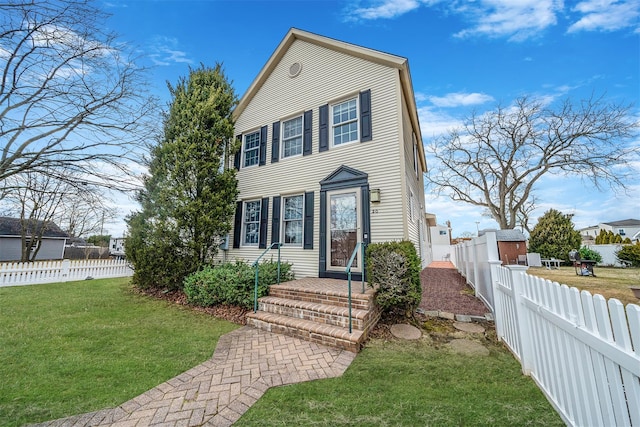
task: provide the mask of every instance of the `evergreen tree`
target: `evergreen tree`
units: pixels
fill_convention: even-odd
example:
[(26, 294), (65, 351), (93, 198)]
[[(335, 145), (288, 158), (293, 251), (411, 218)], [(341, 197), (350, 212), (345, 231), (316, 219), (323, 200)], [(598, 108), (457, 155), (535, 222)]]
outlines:
[(168, 85), (172, 98), (169, 111), (165, 118), (163, 139), (152, 150), (148, 175), (143, 189), (137, 197), (143, 208), (128, 219), (130, 237), (127, 243), (127, 256), (135, 266), (134, 282), (143, 287), (180, 288), (184, 277), (211, 261), (217, 251), (220, 241), (230, 230), (238, 192), (235, 170), (228, 168), (226, 160), (236, 147), (231, 145), (234, 125), (231, 113), (238, 100), (231, 85), (224, 74), (221, 65), (217, 64), (213, 69), (202, 65), (197, 69), (190, 69), (188, 78), (181, 78), (176, 86)]
[(581, 245), (581, 237), (579, 232), (575, 230), (571, 219), (573, 215), (566, 215), (554, 209), (550, 209), (540, 218), (530, 235), (529, 243), (530, 251), (540, 253), (542, 258), (554, 258), (568, 260), (568, 253), (574, 249), (578, 250)]

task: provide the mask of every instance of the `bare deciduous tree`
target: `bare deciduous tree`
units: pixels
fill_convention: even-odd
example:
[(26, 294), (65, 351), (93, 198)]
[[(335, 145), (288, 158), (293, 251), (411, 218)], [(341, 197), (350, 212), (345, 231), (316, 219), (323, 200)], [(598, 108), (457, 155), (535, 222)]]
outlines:
[(144, 80), (145, 70), (137, 66), (130, 55), (131, 49), (102, 29), (106, 15), (89, 0), (5, 0), (0, 3), (0, 188), (7, 188), (6, 178), (27, 171), (50, 175), (63, 180), (67, 178), (60, 169), (86, 173), (98, 183), (115, 188), (128, 188), (130, 180), (125, 174), (129, 160), (137, 158), (137, 149), (142, 142), (149, 140), (152, 127), (148, 126), (156, 107), (156, 102), (146, 94)]
[(495, 111), (469, 117), (463, 126), (434, 141), (427, 150), (438, 160), (427, 177), (436, 192), (449, 195), (452, 199), (485, 208), (502, 229), (511, 229), (520, 223), (528, 229), (528, 217), (535, 206), (534, 190), (542, 177), (551, 172), (580, 177), (600, 189), (603, 184), (623, 189), (632, 170), (633, 161), (639, 158), (638, 148), (628, 142), (637, 134), (638, 124), (630, 115), (630, 107), (606, 102), (603, 98), (591, 98), (574, 105), (569, 99), (555, 106), (522, 96), (514, 105), (506, 108), (499, 106)]
[(2, 202), (2, 209), (20, 219), (22, 246), (22, 261), (27, 262), (35, 260), (41, 245), (42, 239), (54, 224), (58, 226), (72, 238), (101, 230), (104, 223), (114, 217), (113, 209), (106, 205), (107, 200), (99, 187), (84, 183), (74, 177), (73, 173), (68, 171), (65, 175), (70, 179), (62, 180), (55, 178), (50, 174), (45, 174), (29, 171), (6, 178), (12, 190)]

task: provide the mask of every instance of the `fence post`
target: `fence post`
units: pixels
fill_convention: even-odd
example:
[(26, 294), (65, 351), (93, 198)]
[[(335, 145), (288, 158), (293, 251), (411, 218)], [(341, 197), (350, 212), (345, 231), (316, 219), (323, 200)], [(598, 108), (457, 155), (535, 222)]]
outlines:
[(523, 300), (524, 274), (529, 266), (515, 265), (508, 265), (507, 267), (510, 271), (511, 286), (513, 293), (515, 312), (517, 327), (520, 352), (520, 356), (523, 374), (529, 376), (533, 368), (532, 358), (533, 354), (529, 330), (530, 332), (529, 316)]
[(502, 312), (501, 301), (499, 297), (499, 293), (497, 290), (497, 286), (499, 275), (498, 269), (502, 263), (500, 260), (492, 260), (488, 260), (490, 272), (490, 284), (489, 288), (491, 289), (493, 297), (493, 307), (491, 307), (494, 318), (496, 329), (497, 334), (499, 339), (501, 339), (504, 332), (503, 325), (502, 323), (503, 319), (498, 317)]
[(60, 278), (62, 282), (66, 282), (69, 280), (69, 276), (71, 263), (69, 259), (64, 259), (62, 262), (61, 270), (60, 275), (61, 273), (61, 278)]

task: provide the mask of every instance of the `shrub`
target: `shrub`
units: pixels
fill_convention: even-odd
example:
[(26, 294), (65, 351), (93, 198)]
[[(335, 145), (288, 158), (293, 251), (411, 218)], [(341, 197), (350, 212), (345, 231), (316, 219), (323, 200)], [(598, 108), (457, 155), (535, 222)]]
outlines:
[(367, 248), (366, 254), (367, 260), (367, 280), (370, 287), (378, 286), (376, 301), (386, 315), (402, 314), (406, 317), (412, 317), (421, 300), (422, 291), (420, 280), (420, 270), (421, 264), (414, 245), (407, 241), (370, 244)]
[(616, 252), (616, 257), (620, 260), (630, 261), (634, 267), (640, 267), (640, 240), (633, 245), (627, 245), (623, 246), (620, 250)]
[(595, 261), (599, 263), (602, 261), (602, 257), (600, 253), (585, 246), (582, 246), (579, 251), (581, 259), (587, 260), (591, 260)]
[(569, 261), (568, 253), (572, 250), (580, 247), (582, 239), (580, 233), (574, 229), (574, 226), (571, 220), (572, 215), (568, 214), (564, 214), (554, 209), (551, 209), (539, 218), (538, 222), (530, 234), (529, 243), (529, 251), (540, 253), (542, 258), (555, 258)]
[[(235, 263), (228, 263), (215, 266), (207, 266), (201, 270), (188, 276), (184, 282), (184, 289), (188, 302), (203, 307), (219, 305), (235, 305), (247, 308), (253, 308), (255, 279), (255, 269), (247, 263), (239, 261)], [(277, 262), (267, 260), (259, 265), (258, 297), (268, 295), (268, 290), (270, 285), (277, 283)], [(282, 282), (294, 279), (290, 263), (281, 263), (281, 271), (280, 276)]]

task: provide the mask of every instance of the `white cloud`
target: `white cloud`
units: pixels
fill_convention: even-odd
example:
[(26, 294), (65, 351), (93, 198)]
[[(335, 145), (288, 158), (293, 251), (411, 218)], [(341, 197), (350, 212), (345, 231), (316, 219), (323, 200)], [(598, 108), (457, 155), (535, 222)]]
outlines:
[(636, 33), (640, 28), (637, 21), (640, 16), (640, 0), (619, 1), (615, 0), (587, 0), (579, 3), (571, 10), (583, 15), (578, 21), (574, 23), (568, 28), (568, 32), (571, 33), (582, 31), (614, 31), (630, 27), (635, 27)]
[(349, 17), (352, 19), (372, 20), (379, 19), (389, 19), (397, 17), (416, 9), (419, 8), (422, 3), (433, 3), (433, 2), (422, 0), (378, 0), (374, 6), (357, 8), (349, 13)]
[(419, 107), (418, 112), (422, 135), (425, 140), (442, 135), (447, 134), (449, 131), (462, 125), (462, 120), (448, 114), (436, 111), (429, 107)]
[(163, 36), (156, 36), (149, 45), (149, 51), (148, 56), (155, 65), (166, 66), (176, 63), (183, 63), (192, 64), (194, 61), (188, 57), (186, 52), (178, 49), (179, 41), (174, 38)]
[[(540, 35), (544, 30), (558, 24), (557, 16), (568, 14), (563, 0), (483, 0), (469, 1), (455, 0), (447, 2), (440, 0), (365, 0), (363, 8), (358, 1), (357, 6), (347, 12), (347, 20), (364, 20), (393, 19), (420, 8), (438, 5), (442, 8), (446, 8), (446, 14), (463, 16), (470, 26), (453, 34), (459, 38), (467, 38), (477, 36), (484, 36), (494, 38), (506, 37), (510, 41), (520, 42)], [(635, 33), (640, 33), (640, 0), (584, 0), (570, 10), (579, 15), (576, 22), (570, 25), (567, 31), (570, 33), (582, 31), (613, 31), (631, 27)]]
[(563, 10), (563, 0), (481, 0), (476, 4), (459, 7), (457, 11), (466, 15), (475, 23), (472, 27), (456, 33), (457, 37), (463, 38), (478, 35), (483, 35), (491, 37), (508, 37), (512, 41), (522, 41), (537, 35), (543, 30), (557, 23), (556, 14)]
[(476, 105), (482, 104), (493, 101), (495, 99), (489, 95), (482, 93), (462, 93), (459, 92), (455, 93), (449, 93), (442, 97), (432, 96), (428, 97), (429, 101), (434, 105), (438, 107), (454, 107)]

